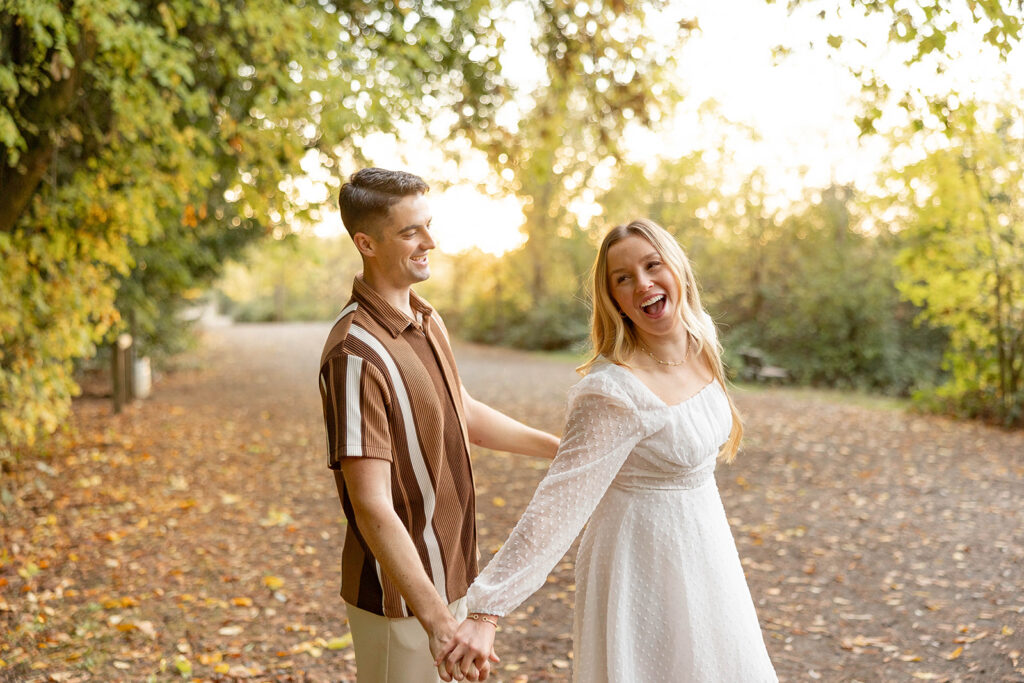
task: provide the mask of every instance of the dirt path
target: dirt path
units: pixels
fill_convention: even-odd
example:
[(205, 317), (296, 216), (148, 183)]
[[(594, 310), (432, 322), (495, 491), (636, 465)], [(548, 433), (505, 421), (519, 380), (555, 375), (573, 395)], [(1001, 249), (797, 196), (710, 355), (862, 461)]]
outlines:
[[(82, 399), (75, 406), (76, 434), (55, 440), (50, 459), (22, 463), (3, 475), (0, 541), (0, 680), (169, 680), (178, 679), (347, 681), (354, 669), (337, 582), (344, 523), (326, 465), (315, 371), (327, 325), (235, 326), (211, 330), (196, 364), (160, 379), (154, 397), (112, 417), (106, 400)], [(718, 479), (773, 659), (782, 680), (1024, 680), (1024, 436), (976, 425), (828, 402), (784, 391), (741, 393), (737, 400), (747, 419), (747, 446), (733, 465), (720, 468)], [(558, 431), (563, 417), (565, 391), (576, 378), (568, 361), (461, 344), (456, 350), (464, 380), (472, 394), (532, 424)], [(572, 551), (544, 587), (505, 623), (498, 640), (498, 681), (569, 680), (571, 672)], [(511, 527), (546, 468), (532, 459), (478, 451), (475, 458), (482, 554), (489, 557)]]

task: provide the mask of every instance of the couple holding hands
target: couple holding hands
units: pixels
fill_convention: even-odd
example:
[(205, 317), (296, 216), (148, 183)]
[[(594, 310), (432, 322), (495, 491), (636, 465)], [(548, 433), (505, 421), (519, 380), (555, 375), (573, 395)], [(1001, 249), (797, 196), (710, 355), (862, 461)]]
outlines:
[[(330, 457), (347, 525), (342, 561), (342, 583), (360, 683), (410, 683), (488, 679), (497, 660), (492, 646), (499, 621), (536, 591), (585, 525), (575, 565), (574, 680), (583, 683), (644, 683), (657, 681), (764, 682), (776, 680), (714, 478), (717, 459), (731, 460), (739, 447), (743, 427), (727, 390), (714, 323), (701, 305), (696, 279), (681, 247), (670, 234), (647, 219), (612, 228), (600, 244), (592, 275), (592, 356), (578, 370), (584, 377), (569, 391), (567, 419), (562, 439), (522, 424), (473, 398), (461, 383), (443, 320), (410, 286), (428, 279), (431, 217), (425, 181), (409, 173), (367, 167), (353, 175), (340, 191), (341, 216), (364, 262), (349, 300), (331, 329), (322, 356), (319, 377)], [(479, 572), (470, 445), (553, 459), (526, 510), (497, 555)]]

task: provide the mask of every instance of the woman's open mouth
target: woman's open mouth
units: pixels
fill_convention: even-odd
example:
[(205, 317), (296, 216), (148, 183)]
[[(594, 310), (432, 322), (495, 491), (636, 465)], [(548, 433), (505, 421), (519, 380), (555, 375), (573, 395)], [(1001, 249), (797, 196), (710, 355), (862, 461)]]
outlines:
[(650, 318), (657, 318), (663, 313), (667, 304), (667, 300), (665, 294), (656, 294), (644, 300), (640, 305), (641, 311)]

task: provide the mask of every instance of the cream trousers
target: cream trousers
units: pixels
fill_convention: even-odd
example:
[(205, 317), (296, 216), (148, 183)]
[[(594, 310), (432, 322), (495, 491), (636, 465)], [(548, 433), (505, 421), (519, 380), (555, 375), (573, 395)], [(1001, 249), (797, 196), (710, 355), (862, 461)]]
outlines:
[[(430, 654), (427, 633), (415, 617), (399, 618), (389, 618), (366, 611), (346, 603), (346, 607), (355, 653), (358, 683), (437, 683), (441, 681)], [(450, 611), (459, 623), (466, 618), (467, 610), (465, 596), (449, 605)]]

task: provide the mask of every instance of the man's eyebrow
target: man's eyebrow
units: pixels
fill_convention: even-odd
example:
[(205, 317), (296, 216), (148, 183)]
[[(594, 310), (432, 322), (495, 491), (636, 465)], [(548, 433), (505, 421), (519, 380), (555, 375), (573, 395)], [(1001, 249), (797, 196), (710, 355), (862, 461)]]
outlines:
[(432, 221), (432, 217), (424, 224), (411, 224), (404, 227), (399, 230), (399, 234), (414, 230), (420, 229), (422, 227), (429, 227)]

